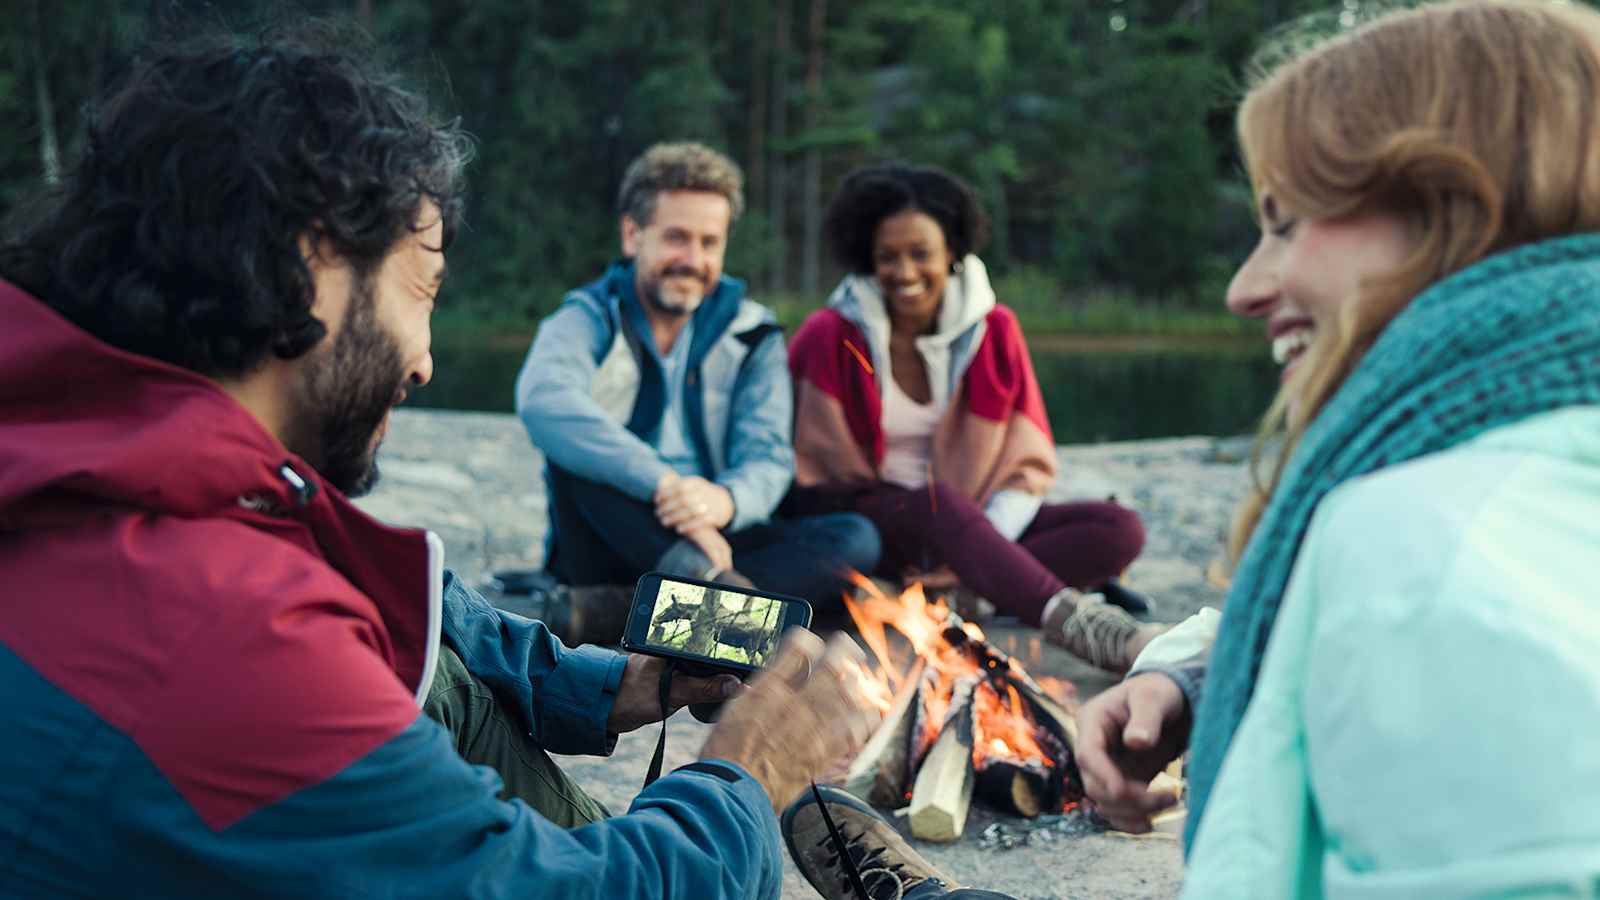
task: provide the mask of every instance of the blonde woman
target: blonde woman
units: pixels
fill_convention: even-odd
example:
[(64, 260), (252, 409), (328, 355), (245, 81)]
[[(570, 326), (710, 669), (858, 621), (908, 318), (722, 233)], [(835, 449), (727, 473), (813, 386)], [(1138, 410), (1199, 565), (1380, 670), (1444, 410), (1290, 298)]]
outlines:
[[(1081, 711), (1078, 758), (1091, 799), (1114, 824), (1136, 831), (1173, 799), (1148, 792), (1150, 775), (1191, 749), (1187, 898), (1593, 896), (1600, 890), (1600, 379), (1600, 14), (1572, 3), (1468, 2), (1390, 14), (1268, 71), (1241, 105), (1238, 131), (1257, 198), (1263, 236), (1229, 288), (1228, 307), (1263, 323), (1285, 375), (1265, 429), (1283, 439), (1281, 454), (1237, 519), (1238, 568), (1209, 662), (1142, 672), (1168, 639), (1154, 639), (1128, 679)], [(884, 847), (859, 857), (915, 885), (948, 881), (840, 801), (825, 802), (854, 844)], [(815, 800), (785, 817), (786, 835), (805, 835)], [(822, 885), (831, 873), (823, 859), (800, 867)]]
[(1084, 708), (1082, 764), (1091, 795), (1114, 822), (1136, 830), (1167, 801), (1144, 790), (1149, 774), (1188, 744), (1191, 755), (1189, 896), (1476, 896), (1600, 884), (1600, 602), (1593, 577), (1600, 551), (1600, 229), (1600, 14), (1573, 5), (1477, 2), (1434, 6), (1387, 16), (1279, 66), (1250, 92), (1239, 113), (1239, 136), (1258, 200), (1262, 239), (1229, 288), (1229, 309), (1262, 321), (1285, 376), (1266, 428), (1285, 437), (1280, 461), (1238, 516), (1239, 565), (1209, 664), (1135, 676)]

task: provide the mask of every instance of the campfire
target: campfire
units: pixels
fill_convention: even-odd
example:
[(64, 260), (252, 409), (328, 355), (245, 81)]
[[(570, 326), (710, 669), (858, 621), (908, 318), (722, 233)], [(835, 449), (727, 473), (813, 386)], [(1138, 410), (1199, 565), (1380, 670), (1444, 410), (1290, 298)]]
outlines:
[(1082, 787), (1073, 752), (1076, 740), (1071, 685), (1060, 681), (1048, 689), (1029, 675), (1016, 659), (993, 647), (976, 624), (962, 621), (941, 599), (928, 600), (918, 583), (895, 598), (888, 597), (868, 578), (855, 576), (861, 593), (845, 601), (859, 632), (877, 662), (876, 670), (863, 675), (862, 691), (885, 712), (883, 722), (848, 771), (844, 787), (853, 794), (880, 807), (908, 807), (912, 834), (931, 841), (952, 841), (960, 838), (974, 794), (1003, 811), (1028, 816), (1070, 809), (1082, 799)]

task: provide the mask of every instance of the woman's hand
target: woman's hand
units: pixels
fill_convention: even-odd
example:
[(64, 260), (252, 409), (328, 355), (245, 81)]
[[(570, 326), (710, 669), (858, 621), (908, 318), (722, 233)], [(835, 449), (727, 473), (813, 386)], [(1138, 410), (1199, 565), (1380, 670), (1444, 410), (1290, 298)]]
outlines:
[(1175, 793), (1149, 791), (1151, 779), (1182, 754), (1187, 745), (1191, 718), (1186, 698), (1173, 679), (1156, 671), (1133, 677), (1101, 693), (1080, 709), (1077, 719), (1079, 735), (1077, 757), (1086, 793), (1097, 810), (1116, 828), (1133, 834), (1150, 831), (1150, 817), (1178, 802)]

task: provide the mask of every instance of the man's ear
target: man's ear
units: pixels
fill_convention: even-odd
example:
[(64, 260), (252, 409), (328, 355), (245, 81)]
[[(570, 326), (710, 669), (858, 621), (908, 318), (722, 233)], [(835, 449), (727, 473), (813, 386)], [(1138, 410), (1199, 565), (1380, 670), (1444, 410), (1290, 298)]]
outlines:
[(329, 239), (323, 232), (318, 224), (314, 223), (309, 229), (299, 235), (297, 242), (303, 260), (314, 273), (317, 268), (336, 267), (343, 265), (343, 260)]
[(348, 298), (352, 275), (349, 265), (334, 249), (330, 241), (314, 229), (301, 234), (297, 242), (302, 256), (311, 274), (314, 294), (311, 314), (330, 327), (342, 317)]
[(623, 256), (629, 258), (636, 257), (642, 229), (629, 215), (622, 215), (620, 222), (620, 233)]

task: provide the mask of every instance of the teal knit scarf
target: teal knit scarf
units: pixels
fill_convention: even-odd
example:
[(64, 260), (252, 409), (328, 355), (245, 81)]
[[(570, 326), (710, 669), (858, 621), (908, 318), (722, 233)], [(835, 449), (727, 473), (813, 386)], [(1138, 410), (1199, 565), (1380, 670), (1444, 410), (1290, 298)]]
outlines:
[(1244, 552), (1231, 589), (1208, 668), (1191, 741), (1189, 814), (1185, 842), (1190, 847), (1222, 762), (1249, 701), (1292, 568), (1318, 503), (1331, 491), (1351, 478), (1457, 445), (1494, 428), (1561, 407), (1600, 403), (1600, 233), (1561, 238), (1517, 248), (1476, 264), (1426, 289), (1389, 325), (1306, 431)]

